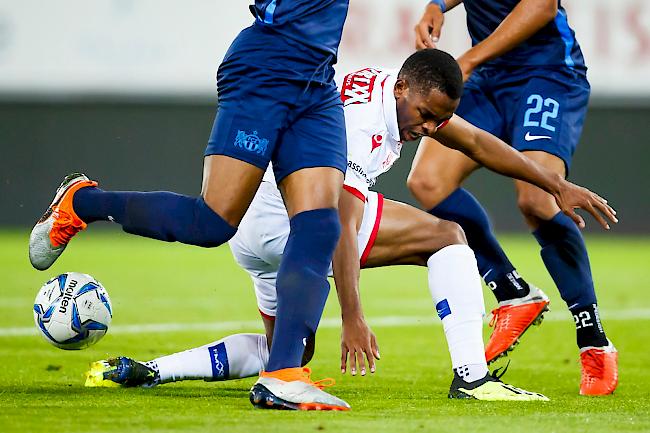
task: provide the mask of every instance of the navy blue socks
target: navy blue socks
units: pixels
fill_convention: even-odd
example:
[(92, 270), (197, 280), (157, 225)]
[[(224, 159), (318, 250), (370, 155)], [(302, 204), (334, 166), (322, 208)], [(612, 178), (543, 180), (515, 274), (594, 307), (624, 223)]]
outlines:
[(329, 208), (301, 212), (290, 219), (290, 234), (284, 252), (277, 279), (277, 289), (278, 301), (273, 340), (266, 371), (273, 371), (286, 368), (300, 367), (306, 341), (315, 334), (329, 291), (329, 285), (327, 278), (332, 256), (340, 235), (340, 224), (337, 210)]
[(169, 242), (175, 241), (203, 247), (216, 247), (228, 241), (237, 231), (236, 227), (232, 227), (216, 213), (210, 209), (201, 197), (191, 197), (169, 192), (111, 192), (88, 186), (76, 192), (73, 199), (73, 206), (76, 213), (84, 222), (89, 223), (100, 220), (113, 221), (121, 224), (125, 232)]
[(541, 256), (547, 269), (559, 290), (562, 297), (574, 316), (578, 338), (579, 347), (594, 346), (598, 347), (607, 345), (607, 341), (601, 325), (597, 307), (597, 303), (587, 251), (581, 232), (572, 220), (567, 216), (560, 212), (550, 220), (543, 223), (533, 233), (541, 248)]
[(485, 282), (492, 290), (496, 298), (500, 302), (523, 297), (529, 295), (529, 286), (517, 273), (514, 267), (508, 259), (494, 235), (487, 213), (478, 201), (466, 190), (462, 188), (458, 188), (444, 200), (428, 212), (439, 218), (458, 223), (464, 230), (469, 245), (475, 253), (479, 270)]

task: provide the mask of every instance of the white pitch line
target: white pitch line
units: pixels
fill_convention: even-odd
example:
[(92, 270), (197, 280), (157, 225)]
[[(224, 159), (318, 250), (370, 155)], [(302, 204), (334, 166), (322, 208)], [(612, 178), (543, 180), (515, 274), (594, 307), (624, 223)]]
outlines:
[[(262, 324), (260, 320), (250, 320), (246, 321), (233, 321), (198, 323), (167, 323), (132, 325), (114, 325), (110, 327), (110, 334), (135, 334), (164, 333), (194, 331), (233, 331), (245, 329), (262, 329)], [(369, 324), (374, 327), (399, 327), (440, 325), (440, 321), (434, 318), (434, 313), (430, 316), (388, 316), (369, 318)], [(650, 319), (650, 309), (627, 309), (623, 310), (606, 310), (600, 313), (604, 321), (625, 321)], [(15, 337), (37, 335), (39, 331), (34, 327), (6, 327), (0, 329), (0, 337)], [(560, 312), (549, 312), (545, 314), (544, 321), (570, 321), (571, 317), (568, 312), (562, 311)], [(326, 318), (321, 320), (320, 328), (339, 328), (341, 319), (336, 318)]]

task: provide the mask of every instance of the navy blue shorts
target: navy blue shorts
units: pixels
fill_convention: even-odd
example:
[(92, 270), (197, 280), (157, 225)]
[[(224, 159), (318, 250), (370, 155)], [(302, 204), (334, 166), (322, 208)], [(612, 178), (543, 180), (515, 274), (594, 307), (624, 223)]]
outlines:
[(261, 41), (266, 36), (252, 27), (243, 31), (234, 42), (219, 69), (217, 78), (219, 95), (219, 105), (205, 155), (224, 155), (244, 161), (265, 170), (272, 160), (276, 179), (279, 183), (287, 175), (304, 168), (319, 167), (333, 167), (345, 173), (347, 161), (345, 122), (342, 104), (332, 76), (331, 58), (309, 57), (309, 53), (296, 52), (294, 47), (281, 43), (275, 46), (269, 44), (277, 43), (278, 37), (274, 36)]
[(573, 154), (579, 141), (586, 113), (590, 90), (589, 84), (583, 74), (570, 70), (531, 68), (492, 68), (486, 67), (475, 71), (466, 84), (457, 113), (472, 124), (493, 134), (520, 151), (543, 151), (561, 158), (564, 162), (568, 174)]

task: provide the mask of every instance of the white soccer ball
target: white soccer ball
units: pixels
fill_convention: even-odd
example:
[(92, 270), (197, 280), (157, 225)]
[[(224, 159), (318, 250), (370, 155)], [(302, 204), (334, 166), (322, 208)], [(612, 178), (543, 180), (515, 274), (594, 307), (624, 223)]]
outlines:
[(103, 337), (107, 331), (112, 318), (112, 306), (106, 289), (90, 275), (73, 272), (69, 272), (58, 276), (46, 282), (39, 291), (34, 302), (34, 320), (43, 337), (50, 343), (57, 347), (68, 350), (83, 349), (95, 343)]

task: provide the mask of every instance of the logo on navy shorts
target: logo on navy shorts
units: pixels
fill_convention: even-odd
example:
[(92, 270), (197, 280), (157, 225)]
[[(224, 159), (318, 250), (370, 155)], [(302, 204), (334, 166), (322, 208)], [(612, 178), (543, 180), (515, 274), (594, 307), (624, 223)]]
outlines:
[(250, 134), (248, 134), (244, 131), (238, 130), (235, 140), (234, 145), (238, 147), (242, 148), (248, 151), (256, 153), (262, 155), (266, 153), (267, 148), (269, 141), (268, 139), (260, 138), (257, 131), (254, 131)]

